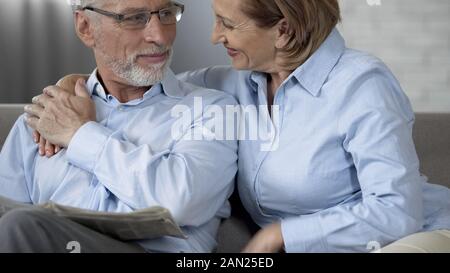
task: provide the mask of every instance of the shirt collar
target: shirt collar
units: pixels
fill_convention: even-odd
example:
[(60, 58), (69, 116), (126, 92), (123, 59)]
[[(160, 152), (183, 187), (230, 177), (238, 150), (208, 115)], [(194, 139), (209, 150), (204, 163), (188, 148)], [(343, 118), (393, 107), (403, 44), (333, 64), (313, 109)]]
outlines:
[(293, 75), (304, 88), (314, 96), (318, 96), (321, 89), (331, 72), (341, 57), (345, 50), (345, 41), (337, 29), (334, 29), (328, 37), (314, 54), (302, 65), (291, 74)]
[[(343, 38), (337, 29), (334, 29), (319, 48), (305, 63), (300, 66), (285, 80), (284, 84), (294, 78), (313, 96), (318, 96), (321, 89), (326, 80), (344, 52), (346, 47), (345, 42)], [(258, 72), (252, 72), (250, 78), (254, 84), (260, 85), (262, 78), (266, 79), (265, 74)], [(252, 89), (256, 92), (257, 88)]]
[(181, 81), (178, 80), (175, 75), (171, 69), (167, 69), (165, 72), (164, 78), (161, 83), (163, 88), (163, 92), (169, 97), (176, 98), (181, 98), (186, 96), (187, 94), (187, 90), (181, 86)]
[(107, 102), (111, 100), (112, 98), (111, 94), (107, 94), (103, 86), (100, 82), (98, 78), (98, 71), (99, 70), (95, 69), (90, 76), (86, 84), (89, 92), (90, 92), (91, 96), (96, 96), (100, 98), (104, 101)]
[[(174, 98), (180, 98), (185, 96), (186, 94), (180, 86), (180, 82), (172, 71), (171, 69), (167, 69), (164, 74), (164, 78), (161, 83), (156, 84), (144, 94), (144, 100), (148, 97), (152, 97), (156, 93), (160, 93), (161, 89), (167, 96)], [(97, 74), (97, 70), (96, 68), (90, 76), (86, 84), (89, 92), (91, 96), (97, 96), (106, 102), (108, 102), (113, 97), (106, 93), (103, 87), (98, 78)], [(158, 92), (155, 91), (158, 90)]]

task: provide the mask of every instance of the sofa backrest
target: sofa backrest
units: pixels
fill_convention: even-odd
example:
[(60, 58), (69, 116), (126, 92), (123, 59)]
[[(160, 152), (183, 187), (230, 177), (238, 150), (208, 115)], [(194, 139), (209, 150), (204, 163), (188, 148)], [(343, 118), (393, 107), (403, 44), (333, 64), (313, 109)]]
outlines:
[(417, 152), (420, 160), (421, 168), (421, 172), (429, 178), (429, 182), (431, 183), (444, 185), (450, 188), (450, 113), (445, 114), (416, 114), (416, 121), (413, 134)]

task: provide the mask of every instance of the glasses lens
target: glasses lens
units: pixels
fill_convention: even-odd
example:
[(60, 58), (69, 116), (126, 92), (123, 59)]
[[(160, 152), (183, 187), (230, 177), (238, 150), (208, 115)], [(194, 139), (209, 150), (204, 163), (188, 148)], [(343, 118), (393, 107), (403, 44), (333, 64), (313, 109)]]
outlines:
[(133, 14), (126, 17), (120, 23), (122, 27), (132, 29), (144, 28), (146, 25), (149, 19), (149, 14), (145, 13), (136, 13), (138, 14)]
[(161, 23), (164, 24), (174, 24), (180, 21), (182, 14), (182, 10), (180, 7), (176, 6), (172, 6), (172, 7), (167, 8), (159, 11), (159, 18)]

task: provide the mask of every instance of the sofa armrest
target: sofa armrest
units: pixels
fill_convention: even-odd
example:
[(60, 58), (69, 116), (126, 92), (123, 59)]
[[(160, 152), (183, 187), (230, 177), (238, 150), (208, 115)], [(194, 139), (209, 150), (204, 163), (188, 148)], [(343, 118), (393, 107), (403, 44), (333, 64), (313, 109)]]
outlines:
[(9, 133), (9, 132), (19, 116), (24, 113), (24, 109), (25, 104), (0, 104), (0, 148), (1, 148)]

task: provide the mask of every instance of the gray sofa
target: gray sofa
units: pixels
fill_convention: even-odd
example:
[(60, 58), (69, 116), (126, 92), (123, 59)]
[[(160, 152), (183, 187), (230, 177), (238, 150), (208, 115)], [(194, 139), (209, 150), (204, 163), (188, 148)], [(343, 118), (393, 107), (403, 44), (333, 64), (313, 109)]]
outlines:
[[(421, 171), (428, 177), (430, 182), (442, 184), (450, 188), (450, 113), (448, 114), (417, 114), (414, 132), (414, 137), (418, 154), (421, 161)], [(234, 194), (231, 199), (231, 203), (233, 209), (231, 217), (223, 222), (220, 228), (218, 238), (219, 243), (217, 252), (239, 252), (250, 238), (258, 229), (252, 221), (250, 217), (242, 207), (237, 194)], [(7, 135), (16, 118), (23, 112), (23, 105), (0, 105), (0, 147), (2, 146)]]

